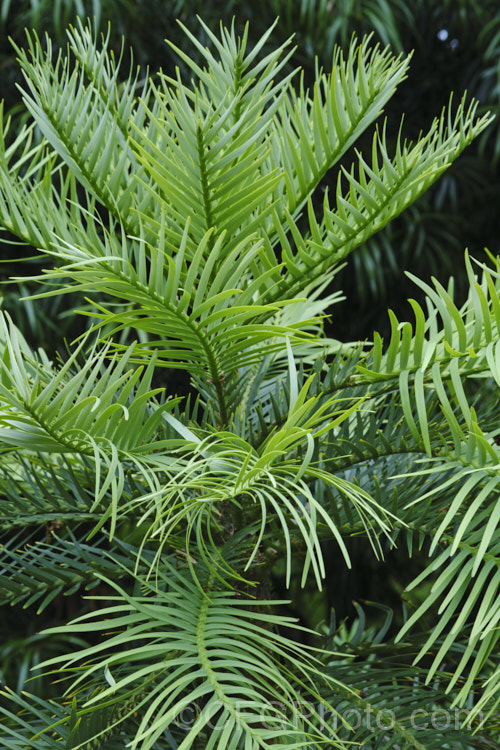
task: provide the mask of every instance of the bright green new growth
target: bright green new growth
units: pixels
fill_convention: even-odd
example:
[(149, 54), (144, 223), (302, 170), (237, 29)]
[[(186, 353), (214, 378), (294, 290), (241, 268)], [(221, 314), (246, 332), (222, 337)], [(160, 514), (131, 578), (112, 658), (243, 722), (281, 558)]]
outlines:
[[(388, 152), (384, 128), (375, 131), (371, 155), (357, 152), (352, 170), (340, 167), (336, 195), (315, 200), (319, 183), (378, 116), (406, 73), (408, 62), (364, 41), (334, 55), (331, 74), (319, 72), (312, 90), (292, 87), (298, 75), (284, 75), (289, 43), (264, 55), (271, 29), (253, 50), (231, 28), (217, 37), (206, 27), (211, 50), (185, 30), (203, 60), (203, 68), (177, 49), (193, 78), (161, 74), (142, 82), (135, 71), (121, 84), (113, 54), (85, 27), (70, 30), (68, 51), (55, 56), (30, 36), (27, 51), (17, 50), (26, 81), (24, 101), (34, 120), (9, 143), (4, 122), (0, 142), (0, 225), (47, 256), (51, 264), (38, 279), (54, 286), (41, 297), (77, 290), (95, 296), (86, 312), (98, 321), (62, 366), (31, 350), (7, 314), (3, 317), (0, 392), (2, 575), (0, 602), (36, 604), (41, 612), (56, 596), (102, 585), (93, 610), (51, 632), (87, 638), (89, 645), (44, 663), (70, 679), (61, 702), (11, 693), (2, 710), (5, 748), (191, 748), (224, 749), (349, 747), (368, 741), (373, 748), (475, 748), (473, 733), (422, 725), (428, 712), (462, 706), (473, 710), (470, 721), (490, 732), (500, 675), (492, 662), (500, 635), (499, 457), (496, 388), (500, 383), (500, 262), (481, 270), (467, 259), (471, 293), (460, 310), (451, 289), (419, 283), (429, 297), (427, 313), (414, 301), (415, 323), (400, 323), (391, 312), (392, 336), (386, 346), (377, 335), (372, 347), (340, 343), (323, 335), (322, 318), (338, 295), (322, 295), (346, 257), (423, 193), (487, 124), (489, 117), (475, 118), (476, 104), (448, 108), (415, 144), (399, 139), (394, 154)], [(395, 644), (385, 638), (391, 613), (380, 630), (364, 629), (364, 611), (353, 631), (326, 629), (321, 649), (291, 639), (295, 621), (277, 613), (270, 592), (270, 572), (284, 558), (287, 585), (294, 574), (321, 587), (326, 574), (322, 542), (334, 538), (349, 566), (348, 538), (362, 535), (380, 559), (391, 546), (429, 549), (429, 564), (411, 586), (433, 576), (431, 592), (408, 618)], [(197, 398), (181, 399), (161, 385), (170, 375), (160, 368), (181, 369), (191, 376)], [(378, 711), (393, 711), (393, 727), (372, 722)], [(345, 717), (355, 709), (364, 718), (357, 727)], [(38, 541), (46, 523), (52, 528), (50, 541)]]

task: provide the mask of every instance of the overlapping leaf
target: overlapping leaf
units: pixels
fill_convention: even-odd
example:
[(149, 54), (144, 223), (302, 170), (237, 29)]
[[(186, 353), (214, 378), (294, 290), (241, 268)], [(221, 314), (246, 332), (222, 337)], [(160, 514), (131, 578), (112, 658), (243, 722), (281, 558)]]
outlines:
[[(4, 544), (0, 545), (0, 558), (2, 566), (2, 590), (0, 594), (0, 605), (22, 603), (25, 608), (37, 603), (37, 614), (41, 613), (55, 598), (61, 595), (69, 596), (79, 591), (83, 587), (91, 589), (98, 585), (99, 581), (95, 576), (96, 570), (116, 580), (127, 576), (127, 564), (138, 551), (129, 545), (121, 544), (121, 551), (114, 551), (112, 557), (107, 556), (102, 548), (85, 544), (84, 539), (74, 537), (64, 538), (66, 532), (62, 521), (45, 527), (45, 534), (41, 539), (39, 530), (29, 535), (24, 531), (8, 538)], [(148, 555), (141, 556), (143, 567)]]
[(53, 150), (57, 153), (80, 183), (112, 213), (133, 228), (131, 182), (135, 182), (135, 175), (140, 171), (129, 143), (130, 122), (135, 118), (142, 120), (141, 107), (137, 108), (137, 85), (138, 71), (131, 71), (125, 83), (121, 84), (118, 78), (120, 66), (108, 52), (109, 35), (103, 39), (101, 49), (97, 48), (96, 40), (89, 28), (84, 28), (79, 22), (79, 28), (69, 33), (68, 53), (64, 57), (61, 50), (55, 60), (50, 40), (46, 39), (47, 47), (44, 52), (37, 37), (28, 35), (28, 51), (16, 48), (27, 85), (24, 102)]
[(108, 580), (118, 594), (116, 603), (75, 621), (65, 632), (99, 632), (113, 627), (114, 634), (104, 639), (99, 646), (77, 652), (71, 657), (53, 658), (42, 666), (64, 663), (70, 672), (82, 659), (92, 659), (84, 673), (74, 681), (72, 689), (81, 686), (99, 688), (82, 707), (130, 706), (122, 720), (134, 715), (140, 716), (140, 723), (131, 747), (147, 750), (180, 718), (186, 718), (186, 709), (194, 715), (179, 746), (185, 750), (195, 745), (197, 736), (206, 738), (207, 748), (238, 749), (242, 740), (247, 748), (288, 747), (316, 747), (317, 742), (328, 742), (336, 748), (335, 734), (327, 727), (314, 726), (319, 716), (303, 717), (297, 714), (297, 706), (302, 700), (302, 690), (314, 694), (318, 663), (311, 651), (276, 633), (276, 625), (292, 625), (291, 619), (266, 613), (269, 602), (240, 598), (213, 589), (214, 579), (205, 580), (206, 593), (201, 592), (188, 576), (170, 567), (160, 577), (160, 588), (142, 585), (146, 595), (134, 597)]
[[(421, 284), (429, 298), (427, 314), (414, 302), (415, 325), (392, 318), (390, 341), (343, 348), (323, 335), (321, 320), (334, 296), (320, 298), (343, 259), (416, 199), (486, 125), (489, 117), (475, 119), (475, 104), (447, 110), (414, 145), (400, 140), (390, 158), (383, 130), (375, 134), (371, 158), (357, 153), (356, 168), (340, 171), (335, 198), (315, 207), (312, 192), (380, 111), (406, 73), (407, 63), (364, 42), (334, 56), (331, 76), (318, 72), (312, 91), (292, 90), (290, 75), (278, 80), (288, 59), (287, 43), (259, 59), (271, 31), (249, 52), (246, 28), (239, 39), (233, 27), (217, 36), (204, 26), (211, 49), (186, 32), (202, 58), (200, 65), (178, 50), (194, 77), (189, 86), (176, 72), (146, 84), (139, 100), (135, 72), (118, 85), (119, 70), (104, 39), (101, 50), (89, 27), (69, 31), (70, 57), (55, 57), (31, 36), (28, 53), (18, 51), (26, 79), (25, 102), (44, 136), (38, 144), (31, 125), (9, 144), (4, 126), (0, 146), (0, 225), (49, 256), (55, 266), (39, 277), (53, 285), (41, 297), (74, 290), (96, 296), (87, 312), (97, 318), (101, 342), (85, 336), (64, 365), (55, 367), (41, 351), (35, 355), (11, 322), (2, 319), (0, 381), (0, 439), (5, 477), (0, 479), (0, 513), (8, 531), (20, 528), (0, 553), (7, 567), (5, 598), (47, 606), (56, 594), (103, 582), (117, 591), (112, 603), (52, 632), (103, 634), (88, 649), (50, 661), (76, 675), (72, 710), (34, 698), (42, 720), (33, 716), (24, 697), (10, 699), (25, 715), (3, 710), (8, 747), (83, 747), (126, 741), (133, 748), (194, 747), (201, 743), (210, 750), (343, 747), (350, 741), (370, 742), (378, 749), (395, 746), (393, 733), (324, 722), (319, 710), (297, 715), (296, 702), (312, 698), (330, 711), (395, 707), (398, 747), (422, 747), (419, 730), (405, 732), (411, 708), (469, 701), (474, 690), (482, 690), (476, 705), (493, 712), (499, 675), (492, 662), (498, 631), (498, 407), (481, 403), (500, 380), (498, 264), (478, 282), (469, 263), (470, 294), (463, 308), (456, 307), (451, 288)], [(405, 540), (409, 553), (430, 539), (431, 561), (413, 587), (439, 572), (428, 598), (409, 619), (402, 636), (437, 609), (437, 626), (418, 636), (418, 652), (406, 643), (391, 646), (391, 658), (432, 655), (428, 668), (399, 664), (391, 677), (379, 662), (388, 651), (384, 633), (378, 635), (353, 680), (351, 658), (314, 653), (279, 632), (292, 622), (270, 612), (271, 603), (253, 587), (265, 565), (264, 591), (275, 561), (285, 557), (288, 584), (294, 563), (320, 587), (325, 570), (321, 543), (333, 536), (348, 563), (346, 537), (362, 534), (377, 552)], [(184, 409), (179, 399), (166, 400), (153, 382), (156, 367), (184, 369), (201, 396)], [(96, 547), (82, 543), (80, 525), (90, 520)], [(188, 706), (197, 708), (184, 734), (176, 723)], [(310, 235), (302, 237), (299, 214), (307, 203)], [(134, 547), (116, 541), (135, 524)], [(140, 340), (124, 347), (125, 330)], [(112, 549), (100, 563), (103, 538)], [(97, 535), (109, 520), (111, 535)], [(440, 746), (454, 740), (443, 733)], [(22, 546), (34, 534), (34, 547)]]
[(81, 349), (82, 344), (57, 372), (49, 363), (38, 362), (21, 350), (27, 348), (13, 325), (2, 318), (5, 346), (0, 375), (0, 442), (9, 452), (16, 449), (58, 454), (78, 454), (92, 462), (95, 467), (94, 503), (88, 511), (99, 507), (104, 496), (109, 490), (112, 502), (100, 522), (111, 516), (113, 529), (116, 524), (118, 503), (124, 488), (126, 464), (135, 470), (151, 489), (156, 487), (153, 475), (148, 480), (141, 463), (141, 454), (153, 450), (154, 436), (165, 411), (173, 407), (175, 401), (158, 404), (154, 399), (163, 389), (150, 389), (154, 361), (146, 368), (126, 369), (133, 345), (125, 356), (105, 364), (107, 351), (93, 351), (78, 371), (73, 370)]
[[(382, 132), (374, 134), (371, 163), (360, 153), (357, 154), (357, 176), (354, 164), (350, 172), (343, 168), (339, 173), (335, 198), (335, 209), (331, 209), (329, 197), (325, 194), (323, 205), (323, 219), (319, 224), (309, 200), (308, 213), (311, 233), (310, 237), (302, 237), (290, 212), (286, 211), (283, 217), (276, 218), (274, 228), (280, 239), (283, 261), (288, 273), (285, 289), (289, 298), (319, 280), (323, 281), (348, 254), (361, 245), (409, 206), (448, 168), (461, 152), (491, 122), (488, 115), (475, 120), (476, 104), (467, 105), (464, 98), (453, 116), (451, 100), (448, 110), (443, 112), (440, 118), (436, 118), (428, 132), (415, 143), (408, 143), (399, 136), (394, 157), (390, 158), (386, 144), (385, 127)], [(295, 246), (294, 250), (281, 227), (288, 224)], [(277, 300), (282, 290), (278, 288), (263, 298)]]

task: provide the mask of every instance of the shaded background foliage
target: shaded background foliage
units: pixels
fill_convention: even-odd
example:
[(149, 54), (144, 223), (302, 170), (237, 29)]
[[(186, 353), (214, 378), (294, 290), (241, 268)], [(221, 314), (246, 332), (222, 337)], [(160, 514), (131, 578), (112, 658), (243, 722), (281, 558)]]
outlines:
[[(312, 80), (316, 64), (329, 69), (334, 44), (347, 45), (353, 33), (359, 36), (372, 33), (373, 40), (404, 54), (414, 50), (409, 78), (385, 107), (389, 133), (397, 128), (401, 111), (406, 113), (404, 133), (410, 140), (423, 131), (446, 103), (450, 89), (457, 93), (457, 103), (465, 89), (480, 101), (480, 111), (500, 112), (500, 9), (497, 0), (413, 0), (259, 0), (247, 1), (187, 0), (0, 0), (0, 93), (16, 124), (24, 117), (17, 84), (22, 83), (9, 37), (21, 47), (25, 42), (25, 27), (51, 35), (55, 48), (65, 45), (65, 27), (79, 18), (94, 17), (99, 31), (111, 33), (111, 46), (119, 57), (124, 37), (124, 57), (128, 61), (131, 47), (141, 70), (161, 68), (167, 72), (182, 64), (163, 38), (174, 39), (181, 48), (187, 43), (184, 35), (176, 29), (176, 17), (204, 40), (195, 18), (198, 12), (211, 27), (234, 20), (237, 29), (250, 20), (250, 39), (260, 37), (278, 15), (280, 19), (268, 43), (274, 48), (294, 33), (297, 50), (291, 64), (303, 66), (305, 86)], [(336, 287), (343, 290), (350, 303), (337, 303), (327, 324), (329, 335), (342, 340), (364, 339), (374, 330), (387, 332), (387, 307), (393, 308), (399, 318), (409, 314), (406, 298), (415, 294), (415, 286), (406, 283), (402, 271), (408, 270), (426, 280), (432, 275), (445, 282), (460, 267), (465, 246), (479, 259), (485, 246), (499, 253), (500, 221), (500, 124), (498, 120), (409, 211), (383, 230), (355, 254), (337, 278)], [(308, 624), (315, 625), (335, 608), (338, 620), (356, 613), (351, 600), (367, 599), (393, 606), (402, 587), (399, 581), (400, 558), (397, 550), (392, 552), (383, 574), (363, 542), (351, 540), (352, 572), (339, 565), (335, 548), (325, 550), (331, 572), (321, 598), (307, 591), (291, 591), (297, 612)], [(29, 288), (5, 285), (3, 306), (8, 309), (32, 345), (44, 347), (53, 354), (82, 330), (86, 319), (74, 315), (71, 310), (86, 303), (75, 295), (32, 302), (19, 299)], [(19, 679), (37, 662), (45, 645), (30, 629), (30, 614), (8, 608), (4, 613), (2, 630), (6, 645), (0, 655), (3, 671), (0, 677), (21, 688)], [(40, 267), (32, 249), (13, 245), (7, 236), (0, 248), (3, 278), (23, 273), (18, 263), (6, 262), (9, 258), (32, 258), (25, 262)], [(57, 599), (45, 613), (49, 623), (66, 618)], [(277, 589), (283, 588), (283, 579), (278, 565), (274, 582)], [(323, 189), (335, 184), (335, 174), (325, 178)], [(358, 148), (370, 148), (372, 139), (358, 142)], [(455, 277), (458, 289), (465, 287), (465, 278)], [(18, 639), (21, 625), (29, 639)], [(344, 165), (350, 165), (350, 154), (345, 155)], [(384, 620), (375, 608), (372, 616)], [(418, 571), (418, 555), (412, 563)]]

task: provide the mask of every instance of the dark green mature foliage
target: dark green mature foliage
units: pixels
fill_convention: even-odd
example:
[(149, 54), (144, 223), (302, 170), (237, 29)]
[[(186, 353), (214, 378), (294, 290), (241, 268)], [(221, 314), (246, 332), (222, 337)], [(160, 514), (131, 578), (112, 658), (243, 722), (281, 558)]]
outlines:
[[(198, 58), (173, 47), (191, 76), (161, 74), (143, 81), (132, 68), (123, 85), (115, 59), (87, 26), (70, 31), (68, 56), (44, 49), (34, 34), (18, 53), (25, 79), (24, 102), (33, 122), (11, 136), (4, 121), (0, 149), (0, 226), (44, 256), (42, 298), (77, 292), (91, 297), (85, 311), (95, 323), (60, 363), (31, 348), (10, 316), (2, 316), (0, 390), (2, 603), (36, 605), (41, 614), (60, 596), (89, 591), (88, 605), (40, 635), (62, 652), (40, 665), (58, 676), (50, 698), (4, 691), (2, 737), (5, 748), (242, 748), (345, 748), (365, 742), (374, 748), (470, 748), (496, 745), (499, 672), (494, 661), (499, 639), (498, 425), (500, 260), (483, 267), (466, 258), (469, 295), (460, 309), (453, 302), (453, 288), (413, 281), (427, 296), (426, 310), (413, 301), (414, 324), (390, 316), (391, 335), (385, 344), (377, 334), (371, 346), (341, 344), (323, 331), (323, 314), (339, 297), (325, 292), (346, 259), (429, 188), (490, 121), (465, 102), (444, 112), (413, 144), (402, 139), (389, 151), (385, 129), (372, 127), (407, 72), (409, 61), (362, 40), (334, 53), (330, 74), (319, 72), (311, 89), (292, 87), (290, 44), (266, 52), (270, 31), (253, 48), (231, 28), (216, 35), (202, 23), (209, 47), (185, 29)], [(392, 613), (383, 605), (380, 627), (367, 627), (361, 607), (353, 630), (331, 623), (314, 633), (299, 627), (272, 590), (272, 576), (283, 563), (285, 582), (321, 588), (327, 572), (323, 543), (334, 540), (341, 558), (330, 579), (352, 564), (347, 545), (356, 537), (381, 561), (387, 548), (426, 553), (425, 568), (407, 587), (421, 592), (421, 581), (434, 581), (426, 596), (408, 608), (395, 642), (388, 635)], [(355, 155), (352, 170), (338, 165), (371, 125), (371, 149)], [(196, 395), (182, 400), (170, 386), (170, 371), (180, 371)], [(313, 203), (323, 178), (336, 169), (335, 188)]]

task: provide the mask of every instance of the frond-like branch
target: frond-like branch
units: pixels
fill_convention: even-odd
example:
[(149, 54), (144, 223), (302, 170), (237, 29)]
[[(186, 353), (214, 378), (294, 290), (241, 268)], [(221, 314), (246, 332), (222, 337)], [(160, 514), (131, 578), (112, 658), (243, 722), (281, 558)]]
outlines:
[(250, 748), (275, 748), (275, 738), (281, 737), (280, 745), (309, 748), (327, 740), (334, 747), (339, 747), (330, 728), (315, 726), (318, 715), (311, 718), (296, 716), (302, 689), (315, 693), (314, 682), (317, 677), (317, 660), (305, 648), (278, 634), (274, 629), (280, 625), (292, 626), (292, 619), (267, 614), (268, 602), (244, 599), (213, 590), (213, 578), (206, 579), (204, 593), (184, 574), (171, 568), (160, 576), (160, 589), (146, 585), (146, 596), (132, 596), (112, 582), (106, 581), (118, 592), (117, 603), (77, 620), (65, 632), (108, 632), (112, 622), (114, 633), (98, 645), (66, 657), (48, 660), (43, 666), (65, 663), (65, 669), (70, 671), (83, 659), (91, 661), (84, 673), (74, 681), (71, 690), (100, 686), (98, 692), (88, 698), (83, 707), (130, 706), (122, 721), (133, 715), (140, 715), (140, 723), (131, 747), (147, 750), (168, 730), (172, 730), (179, 715), (189, 706), (197, 712), (196, 719), (183, 738), (180, 748), (190, 749), (198, 736), (206, 737), (207, 747), (216, 748), (222, 732), (226, 740), (225, 747), (237, 750), (242, 737)]

